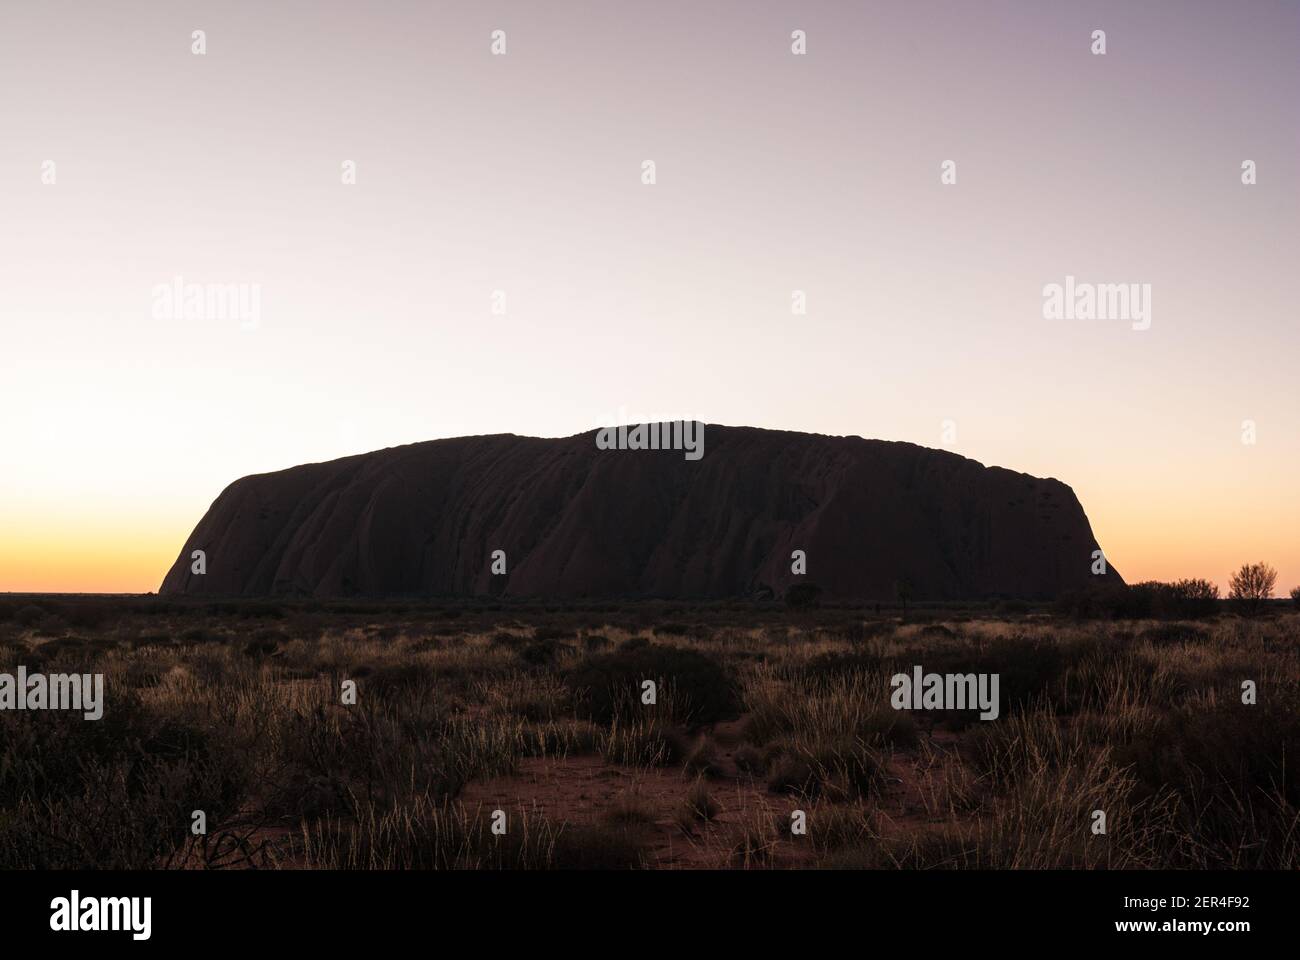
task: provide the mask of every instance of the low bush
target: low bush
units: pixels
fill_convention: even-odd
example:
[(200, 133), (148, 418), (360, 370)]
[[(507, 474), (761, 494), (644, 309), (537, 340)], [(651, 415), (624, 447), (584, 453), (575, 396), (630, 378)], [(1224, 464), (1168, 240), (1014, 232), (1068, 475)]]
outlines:
[(681, 722), (706, 723), (732, 718), (738, 713), (740, 704), (733, 679), (719, 662), (709, 655), (693, 650), (646, 643), (642, 645), (626, 645), (613, 652), (588, 656), (565, 674), (565, 682), (577, 702), (597, 721), (609, 723), (616, 714), (618, 705), (631, 695), (639, 699), (643, 681), (654, 680), (660, 691), (670, 685)]

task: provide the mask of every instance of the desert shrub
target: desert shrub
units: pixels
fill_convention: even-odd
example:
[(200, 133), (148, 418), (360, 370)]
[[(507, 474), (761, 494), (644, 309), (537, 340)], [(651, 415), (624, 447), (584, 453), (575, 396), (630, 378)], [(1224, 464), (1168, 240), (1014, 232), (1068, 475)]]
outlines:
[(1112, 613), (1113, 618), (1135, 619), (1159, 616), (1160, 607), (1166, 602), (1169, 590), (1168, 585), (1157, 581), (1144, 581), (1121, 588), (1118, 596), (1121, 597)]
[(583, 637), (583, 647), (588, 652), (599, 652), (607, 649), (611, 646), (611, 642), (608, 637), (598, 634), (588, 634)]
[(854, 646), (861, 646), (873, 639), (891, 636), (896, 629), (892, 623), (877, 621), (852, 620), (835, 625), (827, 630), (830, 636)]
[(739, 832), (732, 845), (731, 857), (736, 866), (744, 868), (767, 865), (771, 863), (781, 835), (768, 809), (758, 808), (747, 813), (741, 821)]
[(1209, 633), (1205, 628), (1186, 623), (1171, 622), (1157, 625), (1143, 630), (1138, 637), (1139, 641), (1146, 642), (1159, 646), (1204, 642), (1208, 639)]
[(50, 711), (22, 714), (0, 713), (0, 869), (139, 869), (156, 866), (188, 840), (191, 810), (204, 809), (213, 823), (236, 811), (248, 773), (241, 752), (225, 748), (215, 729), (205, 729), (182, 717), (157, 715), (146, 710), (134, 692), (119, 689), (99, 721), (87, 722), (78, 712)]
[(810, 741), (794, 740), (784, 745), (773, 763), (769, 764), (768, 789), (776, 793), (788, 793), (803, 797), (829, 796), (833, 799), (844, 800), (866, 796), (878, 784), (882, 769), (879, 757), (861, 739), (850, 737), (829, 737)]
[[(985, 649), (957, 646), (939, 647), (909, 651), (913, 664), (921, 665), (925, 673), (952, 674), (998, 674), (999, 717), (1023, 708), (1045, 693), (1052, 690), (1070, 665), (1081, 655), (1079, 651), (1061, 644), (1050, 637), (1018, 636), (997, 639)], [(930, 717), (943, 720), (950, 728), (961, 729), (978, 719), (978, 710), (928, 711)], [(911, 665), (902, 664), (898, 672), (911, 672)]]
[(715, 722), (735, 716), (739, 709), (739, 700), (733, 680), (719, 661), (699, 651), (651, 644), (630, 646), (626, 644), (614, 652), (589, 656), (566, 673), (565, 682), (575, 698), (592, 718), (606, 723), (614, 718), (618, 702), (630, 694), (639, 695), (643, 681), (655, 680), (661, 695), (666, 685), (672, 686), (680, 721), (699, 723)]
[(280, 605), (262, 601), (244, 601), (236, 605), (237, 615), (243, 619), (283, 619), (286, 615), (285, 610)]
[[(1095, 868), (1130, 869), (1149, 865), (1155, 847), (1171, 835), (1168, 798), (1135, 799), (1133, 777), (1103, 749), (1098, 750), (1060, 723), (1050, 710), (1042, 710), (981, 726), (974, 740), (976, 765), (984, 769), (984, 781), (996, 790), (997, 801), (988, 813), (968, 826), (954, 824), (924, 835), (886, 839), (891, 865), (906, 868), (1046, 869), (1053, 868)], [(1111, 828), (1107, 836), (1093, 836), (1080, 827), (1097, 808), (1105, 811)]]
[(1116, 762), (1129, 765), (1147, 795), (1156, 795), (1163, 790), (1173, 790), (1180, 799), (1177, 814), (1183, 838), (1196, 838), (1189, 848), (1184, 841), (1165, 853), (1166, 861), (1201, 868), (1265, 868), (1294, 867), (1297, 858), (1296, 833), (1300, 828), (1300, 776), (1291, 754), (1300, 739), (1300, 698), (1293, 683), (1288, 687), (1269, 689), (1255, 705), (1243, 705), (1238, 697), (1227, 696), (1214, 702), (1199, 702), (1161, 714), (1154, 723), (1143, 724), (1113, 749)]
[[(778, 670), (768, 668), (746, 685), (745, 702), (748, 713), (740, 730), (741, 737), (754, 746), (772, 745), (791, 738), (803, 741), (843, 739), (860, 740), (872, 748), (915, 746), (919, 738), (916, 721), (908, 712), (893, 709), (888, 701), (888, 684), (885, 672), (854, 669), (839, 673), (799, 676), (784, 682)], [(775, 754), (763, 757), (763, 764), (771, 763)]]
[(590, 754), (599, 751), (601, 730), (588, 721), (572, 720), (549, 720), (545, 722), (528, 724), (522, 731), (520, 750), (523, 756), (561, 756)]
[[(355, 815), (361, 801), (395, 801), (428, 795), (443, 800), (453, 799), (470, 779), (512, 774), (525, 745), (521, 722), (507, 718), (469, 718), (462, 715), (443, 716), (441, 700), (409, 691), (403, 695), (361, 696), (353, 707), (327, 710), (323, 705), (290, 714), (280, 728), (279, 758), (288, 774), (289, 787), (275, 799), (275, 808), (306, 817), (329, 813)], [(376, 670), (363, 684), (382, 673)], [(322, 804), (311, 810), (308, 803)]]
[(177, 643), (169, 634), (146, 632), (128, 638), (126, 642), (131, 649), (136, 650), (145, 647), (168, 647), (173, 646)]
[(697, 779), (686, 795), (683, 805), (683, 819), (703, 821), (712, 821), (720, 814), (722, 809), (721, 805), (713, 796), (704, 780)]
[(686, 624), (678, 622), (667, 622), (658, 625), (653, 628), (653, 633), (657, 636), (661, 635), (666, 636), (686, 636), (691, 632), (689, 627)]
[(760, 776), (765, 770), (765, 761), (762, 753), (752, 744), (746, 743), (737, 748), (733, 755), (733, 761), (741, 772)]
[(895, 710), (891, 707), (880, 707), (859, 717), (854, 730), (855, 734), (868, 743), (877, 746), (885, 745), (901, 749), (912, 749), (918, 745), (920, 738), (918, 726), (912, 714), (907, 711)]
[(1078, 619), (1147, 619), (1156, 616), (1159, 605), (1167, 602), (1169, 585), (1151, 581), (1130, 585), (1104, 585), (1091, 588), (1065, 591), (1054, 601), (1053, 610), (1056, 615)]
[(0, 816), (0, 869), (62, 870), (67, 869), (137, 870), (179, 865), (192, 838), (189, 833), (191, 810), (203, 809), (217, 822), (232, 811), (225, 799), (225, 759), (207, 758), (180, 765), (151, 759), (111, 762), (86, 760), (73, 792), (56, 798), (24, 798)]
[(82, 629), (95, 629), (103, 627), (117, 620), (119, 615), (118, 610), (110, 604), (82, 601), (67, 603), (62, 610), (62, 617), (69, 625)]
[(260, 629), (253, 632), (252, 637), (242, 646), (242, 653), (246, 656), (251, 658), (260, 659), (274, 655), (280, 648), (281, 643), (289, 639), (279, 630)]
[(815, 584), (806, 582), (799, 582), (787, 588), (784, 598), (787, 606), (793, 610), (807, 610), (816, 606), (823, 591), (821, 587)]
[(385, 662), (371, 669), (364, 679), (364, 686), (367, 692), (384, 697), (399, 697), (422, 691), (430, 692), (434, 689), (436, 678), (436, 670), (427, 660), (411, 658), (392, 662)]
[(976, 770), (1002, 788), (1010, 787), (1042, 772), (1058, 770), (1074, 762), (1087, 751), (1080, 733), (1073, 733), (1050, 706), (1044, 705), (1042, 709), (1026, 712), (992, 723), (980, 724), (972, 734), (969, 742), (971, 754)]
[(1280, 797), (1293, 807), (1300, 808), (1300, 772), (1288, 754), (1300, 740), (1300, 697), (1293, 688), (1266, 690), (1258, 704), (1242, 704), (1239, 697), (1228, 696), (1211, 703), (1198, 703), (1164, 713), (1156, 723), (1145, 726), (1130, 742), (1118, 748), (1117, 755), (1133, 765), (1140, 779), (1153, 788), (1168, 784), (1187, 796), (1219, 796), (1257, 794)]
[(574, 638), (574, 630), (556, 626), (540, 626), (535, 629), (533, 639), (540, 642), (551, 641), (570, 640)]
[(716, 746), (708, 737), (703, 737), (690, 748), (685, 756), (684, 767), (686, 771), (705, 777), (717, 777), (723, 773)]
[(1093, 591), (1070, 595), (1064, 602), (1068, 608), (1072, 598), (1081, 608), (1067, 611), (1072, 615), (1084, 618), (1127, 619), (1194, 619), (1212, 616), (1216, 613), (1218, 604), (1218, 588), (1205, 579), (1184, 579), (1173, 583), (1146, 581), (1126, 586), (1109, 586)]
[(1059, 618), (1086, 619), (1101, 615), (1096, 612), (1098, 595), (1099, 591), (1084, 589), (1071, 589), (1060, 592), (1052, 603), (1052, 613)]
[(809, 680), (841, 677), (857, 673), (874, 671), (880, 668), (883, 660), (879, 655), (863, 651), (829, 651), (814, 656), (801, 663), (792, 664), (785, 670), (788, 676)]
[(79, 637), (69, 635), (60, 638), (46, 641), (37, 645), (33, 652), (43, 659), (48, 660), (67, 652), (81, 652), (87, 645), (87, 641)]
[(810, 827), (809, 838), (813, 846), (820, 852), (824, 854), (839, 850), (856, 848), (861, 844), (869, 843), (872, 838), (873, 831), (869, 813), (862, 806), (854, 805), (818, 804), (809, 814)]
[(554, 664), (562, 651), (569, 649), (568, 646), (553, 639), (535, 640), (522, 647), (519, 651), (519, 657), (525, 664), (535, 667), (544, 667)]
[(607, 729), (602, 729), (597, 736), (596, 748), (607, 763), (644, 767), (667, 766), (680, 762), (689, 748), (685, 740), (660, 717), (653, 715), (631, 715), (625, 709), (614, 716)]
[(1204, 579), (1194, 578), (1179, 580), (1172, 584), (1164, 599), (1164, 608), (1159, 611), (1161, 616), (1183, 619), (1198, 619), (1214, 615), (1218, 610), (1219, 591), (1217, 586)]
[(604, 823), (618, 825), (650, 824), (656, 820), (656, 810), (638, 794), (633, 792), (620, 795), (602, 814), (601, 819)]
[(293, 637), (310, 642), (316, 642), (324, 634), (329, 622), (326, 616), (318, 612), (300, 612), (293, 614), (289, 621), (287, 632)]
[(181, 759), (206, 753), (209, 739), (198, 730), (174, 719), (149, 715), (137, 696), (129, 694), (116, 697), (105, 706), (102, 718), (89, 723), (77, 711), (0, 712), (0, 727), (4, 732), (0, 746), (0, 808), (11, 806), (24, 796), (55, 796), (78, 792), (82, 757), (93, 757), (108, 762), (131, 757), (154, 757), (166, 759)]
[(81, 638), (69, 636), (66, 636), (42, 642), (27, 652), (23, 659), (29, 670), (40, 670), (83, 673), (88, 672), (96, 672), (99, 668), (97, 664), (101, 658), (102, 650)]
[(149, 689), (159, 686), (169, 669), (168, 665), (155, 659), (133, 659), (126, 664), (123, 678), (126, 684), (133, 689)]
[(1217, 586), (1204, 579), (1194, 578), (1174, 582), (1146, 581), (1123, 588), (1115, 588), (1118, 592), (1113, 595), (1124, 598), (1113, 604), (1107, 613), (1110, 617), (1176, 619), (1197, 619), (1212, 616), (1217, 612), (1219, 595)]
[(197, 626), (185, 629), (180, 636), (181, 642), (185, 644), (200, 644), (216, 643), (224, 641), (224, 635), (210, 628)]
[(13, 619), (22, 626), (27, 627), (31, 627), (43, 620), (47, 615), (47, 611), (43, 608), (37, 605), (27, 605), (17, 609), (13, 615)]
[(35, 636), (53, 637), (57, 637), (64, 633), (67, 629), (67, 624), (61, 617), (53, 613), (49, 613), (34, 629)]
[(562, 684), (549, 673), (516, 672), (502, 676), (489, 676), (475, 680), (470, 691), (470, 697), (494, 713), (519, 717), (532, 722), (556, 720), (566, 705), (567, 693)]
[(909, 624), (920, 625), (934, 623), (942, 619), (947, 619), (946, 613), (939, 613), (913, 607), (910, 614), (905, 614), (904, 621)]

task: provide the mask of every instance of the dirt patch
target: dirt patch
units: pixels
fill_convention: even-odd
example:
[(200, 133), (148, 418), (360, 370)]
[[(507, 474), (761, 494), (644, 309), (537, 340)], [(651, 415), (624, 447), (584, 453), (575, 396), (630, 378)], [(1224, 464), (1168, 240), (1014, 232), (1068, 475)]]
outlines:
[(688, 814), (688, 797), (698, 781), (679, 769), (639, 768), (608, 764), (596, 756), (558, 759), (532, 758), (521, 761), (517, 775), (467, 785), (460, 799), (468, 808), (518, 810), (556, 822), (587, 824), (621, 822), (637, 830), (647, 849), (647, 865), (659, 869), (722, 868), (745, 865), (741, 847), (745, 832), (758, 823), (770, 826), (770, 849), (765, 851), (766, 865), (787, 867), (812, 864), (812, 852), (803, 838), (780, 838), (778, 827), (799, 804), (794, 799), (769, 795), (763, 783), (744, 776), (702, 781), (718, 808), (708, 821)]

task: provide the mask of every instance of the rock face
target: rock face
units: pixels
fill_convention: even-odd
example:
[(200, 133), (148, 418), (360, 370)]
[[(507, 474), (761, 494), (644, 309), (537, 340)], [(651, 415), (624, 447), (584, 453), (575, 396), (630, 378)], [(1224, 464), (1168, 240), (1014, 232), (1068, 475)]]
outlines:
[[(893, 601), (898, 579), (910, 580), (914, 599), (1051, 598), (1063, 590), (1122, 581), (1113, 568), (1104, 576), (1091, 575), (1096, 540), (1074, 492), (1065, 485), (905, 443), (709, 425), (702, 459), (690, 462), (680, 450), (599, 450), (595, 431), (560, 439), (494, 435), (423, 442), (237, 480), (223, 491), (194, 530), (160, 588), (161, 594), (221, 597), (275, 596), (504, 596), (557, 598), (719, 598), (752, 596), (803, 582), (818, 584), (828, 598)], [(806, 551), (807, 573), (798, 577), (791, 572), (792, 550)], [(506, 551), (507, 574), (491, 573), (493, 550)], [(206, 574), (191, 573), (193, 550), (206, 552)]]

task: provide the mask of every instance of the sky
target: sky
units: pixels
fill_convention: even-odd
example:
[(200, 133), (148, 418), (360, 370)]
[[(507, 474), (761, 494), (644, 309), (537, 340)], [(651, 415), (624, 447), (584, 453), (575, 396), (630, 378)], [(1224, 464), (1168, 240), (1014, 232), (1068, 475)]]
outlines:
[[(1263, 560), (1278, 568), (1280, 594), (1300, 583), (1300, 315), (1295, 294), (1300, 235), (1300, 5), (1290, 2), (677, 2), (121, 2), (98, 4), (4, 0), (0, 23), (0, 591), (152, 592), (211, 501), (236, 477), (426, 439), (488, 433), (566, 436), (612, 422), (671, 418), (908, 441), (1070, 484), (1109, 559), (1129, 581), (1201, 575), (1222, 585), (1240, 563)], [(1044, 288), (1067, 280), (1150, 290), (1150, 320), (1045, 317)], [(168, 304), (173, 286), (243, 291), (243, 311)]]

